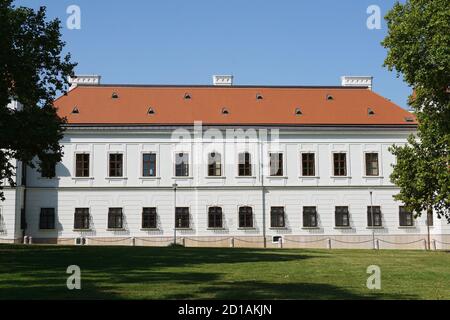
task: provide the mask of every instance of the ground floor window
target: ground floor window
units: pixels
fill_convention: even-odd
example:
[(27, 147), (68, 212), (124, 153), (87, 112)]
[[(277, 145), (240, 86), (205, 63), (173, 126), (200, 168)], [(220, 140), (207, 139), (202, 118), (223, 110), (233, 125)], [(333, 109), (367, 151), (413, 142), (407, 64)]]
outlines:
[(77, 208), (75, 209), (74, 222), (74, 229), (89, 229), (90, 216), (89, 213), (89, 208)]
[(316, 207), (312, 206), (305, 206), (307, 207), (303, 207), (303, 227), (317, 227), (317, 212)]
[(340, 227), (347, 227), (350, 225), (349, 220), (349, 211), (347, 206), (336, 206), (335, 209), (335, 226)]
[(157, 215), (156, 208), (154, 207), (145, 207), (147, 208), (143, 208), (142, 215), (142, 228), (145, 229), (152, 229), (157, 228)]
[(380, 206), (368, 206), (367, 208), (367, 212), (368, 226), (371, 227), (381, 227), (382, 225), (382, 221), (381, 210)]
[(40, 214), (39, 227), (41, 229), (55, 229), (55, 209), (53, 208), (41, 208)]
[(177, 207), (176, 210), (176, 222), (175, 227), (178, 228), (190, 228), (189, 209), (188, 207)]
[(211, 228), (221, 228), (223, 227), (222, 220), (222, 208), (220, 207), (210, 207), (208, 210), (208, 227)]
[(285, 227), (285, 218), (284, 207), (272, 207), (271, 210), (271, 227), (274, 228), (280, 228)]
[(122, 229), (123, 227), (123, 213), (122, 208), (109, 208), (108, 217), (108, 229)]
[(239, 227), (242, 228), (252, 228), (253, 226), (253, 219), (252, 208), (250, 207), (244, 206), (246, 207), (240, 207), (239, 210)]
[(400, 226), (413, 226), (414, 224), (413, 214), (407, 210), (405, 206), (400, 206), (399, 209), (399, 218)]

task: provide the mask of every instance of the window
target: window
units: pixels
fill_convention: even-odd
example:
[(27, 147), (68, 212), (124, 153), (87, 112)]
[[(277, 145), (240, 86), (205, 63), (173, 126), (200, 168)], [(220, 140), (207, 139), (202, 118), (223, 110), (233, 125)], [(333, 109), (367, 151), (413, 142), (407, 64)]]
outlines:
[(274, 228), (281, 228), (285, 227), (285, 222), (284, 207), (271, 207), (271, 227)]
[(281, 153), (270, 153), (270, 176), (283, 176), (283, 154)]
[(365, 154), (366, 172), (366, 176), (378, 176), (379, 174), (379, 170), (378, 153), (367, 153)]
[(400, 206), (399, 209), (399, 216), (400, 226), (413, 226), (414, 224), (413, 215), (411, 212), (407, 211), (406, 207), (402, 206)]
[(51, 161), (42, 161), (40, 162), (41, 176), (43, 178), (50, 178), (48, 179), (54, 178), (56, 174), (55, 171), (56, 163), (55, 163)]
[(315, 176), (315, 154), (313, 153), (302, 153), (302, 176)]
[(317, 227), (317, 214), (316, 207), (310, 206), (306, 206), (308, 207), (303, 207), (303, 227)]
[(346, 164), (346, 153), (333, 153), (334, 172), (334, 176), (345, 176), (347, 175)]
[(82, 153), (84, 154), (78, 153), (80, 154), (76, 154), (76, 169), (75, 176), (78, 177), (89, 177), (90, 173), (89, 171), (89, 167), (90, 155), (86, 153)]
[(347, 206), (336, 206), (335, 209), (335, 226), (338, 227), (348, 227), (350, 226), (349, 215), (349, 211)]
[(45, 229), (55, 229), (55, 209), (53, 208), (41, 208), (39, 224), (39, 228), (44, 230)]
[(189, 155), (186, 153), (178, 153), (176, 154), (175, 165), (175, 176), (189, 176)]
[(220, 176), (222, 175), (221, 164), (221, 156), (219, 153), (213, 152), (214, 153), (210, 153), (208, 157), (208, 176)]
[(152, 207), (146, 207), (148, 208), (143, 208), (142, 215), (142, 228), (145, 229), (156, 229), (157, 227), (157, 215), (156, 208)]
[(382, 225), (382, 219), (380, 206), (368, 206), (367, 208), (368, 226), (371, 227), (381, 227)]
[(252, 174), (251, 161), (251, 157), (250, 153), (246, 152), (239, 154), (239, 168), (238, 172), (239, 176), (251, 176)]
[(190, 228), (189, 209), (188, 207), (177, 207), (176, 210), (176, 222), (175, 227), (178, 228)]
[(433, 213), (431, 212), (432, 213), (427, 213), (427, 226), (433, 226), (434, 224), (433, 217)]
[(222, 208), (220, 207), (210, 207), (208, 210), (208, 227), (211, 228), (221, 228), (223, 227), (222, 222)]
[(122, 177), (123, 175), (123, 154), (117, 153), (111, 153), (113, 154), (109, 154), (109, 176), (112, 177)]
[(74, 229), (89, 229), (90, 216), (89, 213), (89, 208), (75, 208), (74, 223)]
[(253, 219), (252, 208), (250, 207), (244, 206), (246, 207), (240, 207), (239, 210), (239, 228), (252, 228), (253, 226)]
[(156, 154), (154, 153), (144, 153), (142, 157), (143, 164), (142, 165), (142, 176), (145, 177), (155, 177), (156, 175)]
[(122, 208), (109, 208), (108, 217), (108, 229), (122, 229), (123, 227), (123, 215)]

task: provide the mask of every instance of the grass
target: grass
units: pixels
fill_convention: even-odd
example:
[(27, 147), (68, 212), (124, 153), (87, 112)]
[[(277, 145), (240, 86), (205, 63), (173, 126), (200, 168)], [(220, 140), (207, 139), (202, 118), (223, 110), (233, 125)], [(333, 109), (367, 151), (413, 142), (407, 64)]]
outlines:
[[(22, 246), (0, 245), (0, 299), (450, 299), (450, 252), (399, 251), (283, 249), (178, 248), (120, 247), (106, 247)], [(81, 268), (82, 290), (68, 290), (66, 286), (66, 268), (74, 264)], [(367, 275), (366, 270), (369, 265), (378, 265), (381, 269), (381, 290), (369, 290), (366, 286)]]

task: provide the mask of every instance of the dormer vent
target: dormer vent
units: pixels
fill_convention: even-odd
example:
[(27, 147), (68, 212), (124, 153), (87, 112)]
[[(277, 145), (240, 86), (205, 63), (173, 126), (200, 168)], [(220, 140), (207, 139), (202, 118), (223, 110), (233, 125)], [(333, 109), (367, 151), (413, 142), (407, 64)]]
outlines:
[(326, 100), (329, 101), (330, 101), (334, 100), (334, 98), (331, 94), (327, 94), (326, 96)]
[(222, 114), (227, 115), (229, 114), (229, 110), (227, 108), (223, 108), (222, 110)]
[(79, 114), (79, 108), (78, 110), (77, 106), (75, 106), (72, 111), (71, 113), (74, 114)]
[(256, 95), (256, 100), (263, 100), (263, 98), (262, 94), (258, 93)]
[(367, 112), (369, 116), (375, 115), (375, 111), (373, 109), (369, 108), (368, 107)]
[(111, 96), (113, 100), (114, 99), (118, 99), (119, 97), (118, 93), (117, 92), (113, 92)]
[(186, 100), (190, 100), (191, 99), (191, 95), (189, 93), (185, 93), (184, 98)]
[(300, 108), (296, 108), (295, 111), (295, 115), (299, 116), (302, 115), (302, 112)]
[(147, 114), (151, 115), (155, 114), (155, 112), (153, 108), (151, 107), (149, 107), (147, 113)]

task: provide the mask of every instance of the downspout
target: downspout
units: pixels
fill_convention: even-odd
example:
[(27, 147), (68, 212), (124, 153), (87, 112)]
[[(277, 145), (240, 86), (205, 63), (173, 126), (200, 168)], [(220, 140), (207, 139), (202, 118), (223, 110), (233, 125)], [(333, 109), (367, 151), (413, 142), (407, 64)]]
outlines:
[(263, 232), (263, 247), (265, 248), (267, 247), (266, 234), (266, 215), (265, 196), (264, 175), (264, 167), (263, 158), (264, 160), (263, 153), (263, 142), (261, 139), (261, 135), (259, 140), (260, 150), (260, 177), (261, 181), (262, 201), (262, 212)]

